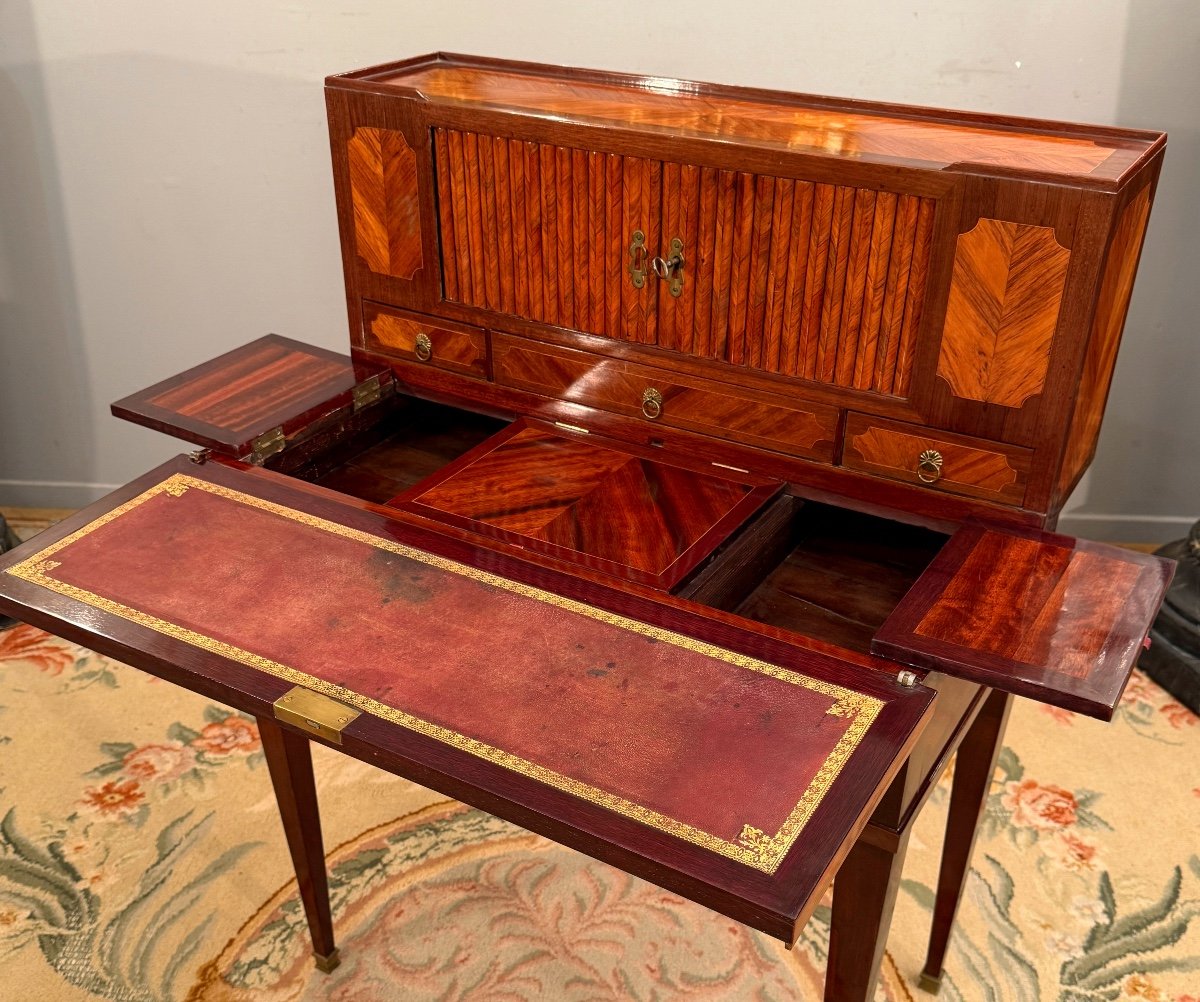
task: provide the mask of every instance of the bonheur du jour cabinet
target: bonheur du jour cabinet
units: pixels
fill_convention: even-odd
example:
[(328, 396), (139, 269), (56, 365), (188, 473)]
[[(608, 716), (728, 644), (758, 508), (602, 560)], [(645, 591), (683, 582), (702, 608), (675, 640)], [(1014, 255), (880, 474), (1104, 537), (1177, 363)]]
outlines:
[(1107, 719), (1113, 712), (1172, 572), (1169, 562), (1055, 534), (1055, 516), (1092, 457), (1165, 144), (1159, 133), (1011, 119), (436, 54), (328, 79), (326, 92), (350, 331), (350, 357), (270, 335), (116, 403), (113, 412), (202, 446), (133, 482), (5, 558), (0, 609), (257, 716), (320, 966), (337, 963), (307, 742), (318, 740), (505, 817), (791, 943), (835, 876), (827, 999), (871, 998), (911, 823), (952, 754), (959, 753), (924, 985), (935, 988), (1013, 693)]

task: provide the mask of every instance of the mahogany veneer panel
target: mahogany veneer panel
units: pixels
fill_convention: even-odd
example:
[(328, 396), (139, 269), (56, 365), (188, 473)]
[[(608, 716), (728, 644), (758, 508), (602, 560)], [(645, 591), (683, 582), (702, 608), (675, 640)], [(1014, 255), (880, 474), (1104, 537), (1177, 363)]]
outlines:
[(437, 128), (433, 130), (441, 234), (450, 236), (443, 244), (442, 266), (446, 299), (524, 318), (641, 343), (655, 343), (655, 294), (653, 277), (635, 288), (629, 273), (630, 248), (635, 230), (648, 235), (641, 265), (648, 271), (650, 257), (657, 253), (657, 232), (652, 226), (660, 210), (662, 164), (655, 161)]
[(663, 589), (671, 589), (781, 488), (779, 482), (736, 473), (647, 450), (522, 420), (517, 422), (443, 470), (390, 502), (397, 507)]
[[(838, 660), (724, 626), (718, 631), (733, 647), (715, 648), (703, 640), (702, 616), (592, 587), (599, 606), (563, 596), (579, 589), (570, 579), (475, 551), (465, 565), (410, 546), (419, 531), (271, 478), (214, 466), (194, 467), (180, 457), (0, 560), (0, 605), (25, 619), (260, 714), (295, 682), (322, 692), (364, 711), (344, 730), (342, 748), (625, 867), (790, 941), (928, 718), (930, 692), (896, 686), (879, 673), (856, 672)], [(690, 637), (603, 609), (614, 601), (647, 613)], [(776, 651), (782, 668), (733, 649)], [(534, 572), (538, 585), (518, 583)]]
[(784, 149), (810, 151), (882, 163), (918, 164), (934, 169), (968, 163), (1065, 176), (1119, 177), (1153, 142), (1147, 135), (1092, 127), (1058, 126), (1049, 123), (820, 98), (761, 90), (753, 91), (701, 83), (518, 63), (503, 64), (475, 57), (437, 54), (400, 64), (334, 78), (330, 81), (363, 80), (392, 91), (414, 93), (427, 102), (443, 106), (465, 105), (583, 124), (613, 126)]
[(340, 408), (350, 408), (353, 387), (375, 377), (381, 384), (381, 396), (392, 391), (391, 373), (385, 365), (362, 361), (276, 335), (270, 334), (111, 404), (112, 414), (231, 456), (242, 457), (250, 454), (256, 437), (279, 426), (288, 436)]
[(953, 536), (874, 638), (872, 651), (919, 667), (933, 668), (1103, 719), (1110, 719), (1175, 569), (1173, 561), (1036, 530), (1002, 530), (970, 522)]

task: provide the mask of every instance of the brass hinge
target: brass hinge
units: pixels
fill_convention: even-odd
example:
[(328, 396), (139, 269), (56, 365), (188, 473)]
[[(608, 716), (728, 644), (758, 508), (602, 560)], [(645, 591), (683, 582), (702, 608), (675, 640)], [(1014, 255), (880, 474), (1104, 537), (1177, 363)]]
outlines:
[(345, 705), (329, 697), (301, 686), (296, 686), (273, 703), (275, 719), (289, 723), (333, 743), (342, 744), (342, 733), (347, 726), (361, 715), (361, 711)]
[(380, 375), (376, 374), (352, 388), (353, 408), (355, 412), (379, 401), (381, 397)]
[(282, 426), (278, 426), (257, 437), (252, 444), (252, 453), (249, 461), (259, 466), (267, 458), (283, 450), (286, 443)]

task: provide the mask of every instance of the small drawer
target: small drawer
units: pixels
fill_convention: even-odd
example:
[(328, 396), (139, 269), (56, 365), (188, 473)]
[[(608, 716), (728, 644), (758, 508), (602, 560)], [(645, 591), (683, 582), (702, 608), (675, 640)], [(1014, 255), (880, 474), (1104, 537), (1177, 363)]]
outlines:
[(919, 426), (881, 420), (850, 412), (847, 421), (842, 463), (846, 468), (879, 475), (933, 489), (1019, 506), (1024, 500), (1032, 451), (1027, 449), (968, 438), (940, 431), (932, 432)]
[(364, 301), (363, 328), (367, 347), (382, 354), (481, 379), (487, 379), (487, 332), (481, 329), (440, 320), (436, 321)]
[(746, 392), (715, 381), (680, 375), (664, 369), (493, 333), (493, 374), (497, 383), (634, 417), (650, 422), (700, 433), (746, 445), (829, 463), (833, 462), (839, 414), (835, 407)]

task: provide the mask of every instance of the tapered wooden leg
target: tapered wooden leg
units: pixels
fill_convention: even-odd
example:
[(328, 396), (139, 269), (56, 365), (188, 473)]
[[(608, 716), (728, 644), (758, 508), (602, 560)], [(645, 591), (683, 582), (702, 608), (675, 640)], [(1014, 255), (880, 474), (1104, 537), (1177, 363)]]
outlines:
[(271, 720), (259, 717), (258, 725), (310, 932), (316, 967), (327, 973), (338, 965), (339, 957), (334, 942), (327, 876), (309, 739), (284, 729)]
[(957, 753), (928, 954), (919, 982), (921, 989), (936, 993), (940, 987), (946, 951), (970, 863), (979, 823), (986, 804), (1012, 701), (1011, 695), (993, 689), (961, 744)]
[(895, 852), (877, 847), (860, 838), (842, 865), (835, 879), (824, 1002), (869, 1002), (873, 999), (894, 905), (911, 826), (901, 835)]

